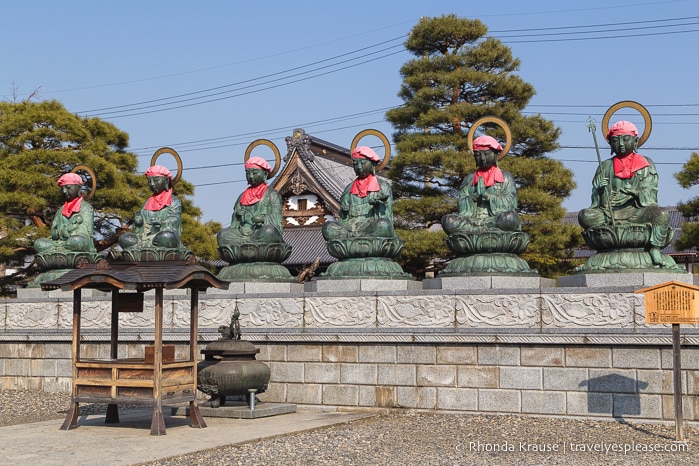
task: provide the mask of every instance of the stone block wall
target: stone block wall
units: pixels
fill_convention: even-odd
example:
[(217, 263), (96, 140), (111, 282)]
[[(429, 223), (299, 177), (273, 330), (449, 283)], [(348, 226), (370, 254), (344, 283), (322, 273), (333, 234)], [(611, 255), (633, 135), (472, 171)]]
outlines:
[[(424, 344), (269, 344), (259, 342), (259, 359), (270, 365), (272, 376), (268, 391), (260, 396), (261, 400), (338, 408), (342, 407), (431, 409), (480, 413), (501, 413), (656, 420), (674, 420), (671, 348), (559, 345), (498, 345), (486, 344), (446, 345)], [(684, 419), (699, 420), (699, 349), (693, 348), (682, 351), (684, 407)]]
[[(575, 345), (348, 343), (275, 343), (252, 341), (261, 350), (257, 358), (269, 365), (272, 374), (268, 390), (258, 398), (264, 402), (284, 402), (327, 409), (354, 408), (399, 408), (494, 413), (616, 418), (658, 421), (674, 419), (672, 352), (670, 347), (644, 347)], [(57, 342), (0, 342), (0, 388), (69, 392), (71, 384), (70, 341)], [(685, 420), (699, 421), (699, 347), (682, 350), (682, 384)], [(81, 353), (87, 357), (108, 358), (110, 343), (97, 341), (81, 344)], [(143, 357), (145, 343), (127, 343), (120, 346), (120, 357)], [(189, 346), (179, 342), (175, 342), (177, 358), (186, 358)]]
[[(451, 289), (428, 288), (380, 289), (370, 286), (357, 290), (276, 291), (248, 286), (202, 294), (199, 301), (199, 345), (218, 339), (217, 326), (228, 324), (234, 309), (240, 310), (243, 337), (261, 349), (257, 359), (270, 365), (272, 378), (267, 392), (260, 395), (260, 400), (328, 408), (392, 408), (449, 410), (470, 412), (674, 420), (670, 326), (645, 324), (644, 298), (636, 286), (576, 287), (471, 288), (468, 282)], [(34, 296), (0, 302), (0, 388), (70, 391), (71, 378), (72, 293), (39, 292)], [(86, 357), (109, 358), (110, 296), (96, 292), (83, 297), (81, 354)], [(682, 375), (685, 420), (699, 420), (699, 326), (682, 325)], [(153, 300), (147, 293), (144, 312), (119, 314), (119, 357), (140, 358), (153, 339)], [(174, 344), (179, 358), (188, 356), (189, 300), (184, 289), (166, 293), (164, 300), (164, 343)]]

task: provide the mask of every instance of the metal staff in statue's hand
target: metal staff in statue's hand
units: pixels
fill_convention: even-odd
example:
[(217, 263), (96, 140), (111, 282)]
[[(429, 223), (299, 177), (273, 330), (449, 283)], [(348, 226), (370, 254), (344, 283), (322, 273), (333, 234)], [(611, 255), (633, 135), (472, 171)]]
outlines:
[[(602, 165), (602, 161), (600, 153), (596, 136), (596, 125), (592, 117), (588, 117), (588, 124), (587, 126), (593, 137), (596, 153), (598, 161), (598, 165), (601, 169)], [(611, 224), (614, 229), (615, 223), (614, 214), (612, 209), (611, 198), (611, 191), (608, 195), (604, 196), (607, 202), (606, 208), (608, 213), (611, 220)], [(607, 182), (600, 186), (603, 190), (611, 189), (608, 179)]]

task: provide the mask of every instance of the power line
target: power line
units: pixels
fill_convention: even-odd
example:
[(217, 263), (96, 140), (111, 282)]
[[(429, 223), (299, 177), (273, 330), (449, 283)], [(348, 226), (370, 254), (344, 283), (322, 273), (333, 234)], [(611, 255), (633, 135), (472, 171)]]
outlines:
[[(275, 128), (231, 135), (192, 141), (168, 144), (170, 146), (175, 146), (180, 147), (185, 145), (215, 141), (219, 141), (225, 139), (234, 139), (262, 134), (268, 134), (274, 132), (289, 130), (289, 125)], [(320, 120), (296, 124), (295, 127), (299, 127), (303, 128), (316, 126), (322, 124), (356, 118), (361, 116), (365, 116), (390, 110), (395, 107), (383, 107), (377, 109), (354, 113), (352, 114), (327, 118)], [(162, 146), (151, 146), (149, 147), (135, 148), (131, 151), (151, 150), (160, 148)]]
[[(338, 65), (337, 63), (331, 64), (283, 77), (261, 82), (261, 83), (250, 85), (222, 92), (211, 92), (261, 80), (288, 73), (313, 66), (330, 61), (335, 60), (390, 42), (397, 40), (392, 39), (383, 42), (332, 57), (289, 69), (256, 77), (241, 81), (211, 88), (190, 92), (168, 97), (143, 101), (127, 104), (77, 112), (96, 116), (113, 113), (120, 113), (114, 109), (122, 109), (126, 107), (136, 107), (124, 111), (140, 110), (140, 109), (177, 103), (193, 100), (194, 98), (182, 99), (150, 106), (145, 104), (150, 104), (206, 93), (210, 94), (195, 98), (205, 98), (223, 94), (273, 82), (298, 76), (334, 66)], [(398, 47), (402, 47), (402, 44), (398, 44), (349, 59), (355, 60), (390, 50)]]
[(606, 36), (592, 37), (568, 38), (546, 39), (524, 40), (504, 41), (509, 44), (516, 43), (533, 43), (556, 42), (592, 40), (598, 40), (620, 38), (642, 37), (666, 35), (693, 32), (699, 32), (699, 29), (691, 29), (693, 30), (660, 32), (655, 33), (651, 32), (636, 34), (610, 35)]
[[(491, 31), (498, 34), (513, 32), (551, 31), (557, 31), (575, 29), (610, 27), (615, 28), (612, 30), (624, 30), (619, 28), (619, 22), (614, 23), (606, 23), (589, 25), (569, 26), (563, 26), (539, 28), (527, 28), (519, 29), (499, 30)], [(639, 21), (634, 21), (633, 25), (654, 24), (675, 21), (681, 21), (699, 19), (699, 16), (692, 16), (688, 17), (685, 17)], [(632, 29), (646, 29), (647, 25), (642, 27), (639, 26)], [(675, 25), (667, 25), (671, 27)]]
[[(338, 65), (337, 63), (266, 81), (256, 82), (272, 77), (287, 74), (291, 72), (335, 60), (403, 39), (403, 35), (332, 57), (289, 69), (221, 86), (155, 99), (79, 112), (93, 116), (106, 116), (110, 115), (114, 118), (126, 117), (176, 109), (224, 100), (299, 82), (350, 68), (346, 66), (326, 73), (322, 73), (274, 86), (270, 86), (252, 91), (206, 100), (192, 101), (243, 90), (299, 76)], [(699, 23), (695, 22), (675, 24), (662, 24), (673, 21), (684, 21), (699, 18), (695, 16), (642, 21), (635, 22), (646, 26), (635, 26), (621, 29), (615, 24), (609, 23), (603, 24), (541, 28), (529, 28), (505, 30), (499, 32), (535, 32), (534, 34), (501, 36), (500, 39), (523, 37), (532, 37), (532, 40), (522, 40), (506, 41), (512, 43), (539, 42), (550, 42), (574, 40), (594, 40), (614, 38), (647, 36), (694, 32), (698, 33), (699, 29), (662, 32), (648, 32), (648, 25), (657, 25), (653, 28), (686, 26)], [(603, 32), (615, 32), (641, 29), (644, 33), (592, 37), (562, 38), (561, 34), (589, 34)], [(615, 26), (614, 30), (601, 30), (549, 33), (536, 33), (536, 31), (561, 31), (575, 29), (607, 27)], [(402, 46), (399, 44), (350, 59), (355, 60)], [(363, 64), (392, 56), (393, 53), (355, 64)], [(557, 39), (546, 39), (540, 38), (556, 34)], [(249, 85), (224, 91), (220, 90), (243, 85)], [(193, 102), (189, 104), (172, 106), (171, 105), (185, 102)], [(147, 110), (142, 112), (137, 110)]]
[[(699, 151), (699, 148), (695, 147), (653, 147), (643, 146), (643, 149), (638, 150), (645, 151), (643, 150), (662, 151)], [(593, 150), (596, 148), (593, 146), (560, 146), (561, 149), (578, 149)]]
[[(267, 138), (284, 137), (284, 135), (275, 136), (292, 128), (288, 125), (273, 128), (213, 138), (164, 144), (165, 145), (180, 148), (193, 145), (200, 146), (185, 148), (189, 151), (209, 150), (230, 147), (241, 146), (249, 143), (248, 139), (242, 142), (232, 142), (228, 144), (218, 144), (225, 141), (258, 136), (263, 136)], [(307, 129), (325, 125), (335, 122), (367, 116), (378, 113), (384, 113), (389, 110), (397, 107), (384, 107), (376, 109), (302, 123), (298, 123), (292, 126)], [(547, 108), (569, 108), (574, 107), (607, 109), (609, 105), (590, 105), (538, 104), (526, 107)], [(522, 115), (562, 115), (587, 117), (590, 113), (580, 112), (536, 112), (522, 111)], [(380, 120), (349, 126), (328, 128), (324, 130), (314, 131), (315, 135), (355, 127), (366, 126), (384, 122)], [(647, 105), (646, 108), (684, 106), (699, 107), (699, 104), (658, 104), (656, 105)], [(655, 113), (654, 116), (699, 116), (699, 113)], [(131, 149), (133, 152), (137, 152), (157, 149), (162, 146), (151, 146)], [(698, 125), (699, 122), (685, 122), (682, 124)], [(583, 121), (571, 121), (562, 121), (568, 123), (577, 123)], [(653, 123), (660, 126), (665, 123), (656, 121)], [(681, 148), (676, 150), (694, 150)], [(148, 155), (140, 154), (141, 158)], [(678, 123), (668, 123), (673, 125)]]
[[(368, 63), (400, 53), (403, 53), (403, 49), (396, 52), (390, 53), (383, 56), (344, 66), (336, 69), (321, 73), (308, 77), (287, 82), (258, 89), (218, 98), (180, 105), (169, 107), (165, 109), (151, 110), (140, 112), (131, 113), (123, 115), (116, 115), (110, 117), (112, 118), (119, 118), (154, 113), (166, 110), (170, 110), (189, 107), (202, 104), (221, 101), (233, 98), (251, 94), (284, 86), (300, 82), (340, 71), (360, 65)], [(120, 113), (118, 112), (108, 112), (105, 114)], [(98, 116), (101, 114), (91, 115), (94, 116)], [(143, 107), (146, 108), (153, 108), (151, 107)]]

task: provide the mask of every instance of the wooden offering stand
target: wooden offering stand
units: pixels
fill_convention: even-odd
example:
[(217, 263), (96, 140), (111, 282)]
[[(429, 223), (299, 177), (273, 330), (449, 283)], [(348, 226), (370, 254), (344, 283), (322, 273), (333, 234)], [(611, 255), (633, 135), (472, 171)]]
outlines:
[[(182, 261), (170, 261), (125, 263), (109, 263), (102, 261), (97, 264), (85, 264), (52, 281), (41, 283), (42, 290), (73, 291), (72, 372), (71, 404), (60, 430), (68, 430), (77, 425), (80, 403), (107, 403), (106, 423), (119, 423), (118, 404), (152, 406), (151, 435), (166, 435), (162, 406), (189, 403), (190, 426), (202, 428), (207, 427), (196, 404), (197, 386), (197, 374), (198, 292), (210, 287), (222, 288), (224, 283), (203, 267)], [(96, 289), (112, 293), (110, 359), (83, 359), (80, 353), (81, 331), (81, 289)], [(144, 359), (132, 358), (118, 359), (118, 317), (120, 312), (143, 312), (144, 291), (155, 290), (154, 342)], [(177, 360), (168, 345), (163, 358), (163, 290), (189, 288), (191, 297), (189, 353), (186, 359)]]

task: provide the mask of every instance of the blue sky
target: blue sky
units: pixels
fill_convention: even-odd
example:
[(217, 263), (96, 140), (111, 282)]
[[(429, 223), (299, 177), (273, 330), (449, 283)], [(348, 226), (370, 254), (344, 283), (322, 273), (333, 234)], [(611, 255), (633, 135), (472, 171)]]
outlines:
[[(141, 171), (146, 169), (155, 150), (166, 145), (178, 151), (184, 163), (183, 177), (196, 185), (194, 201), (203, 211), (203, 219), (229, 224), (233, 202), (246, 186), (242, 165), (245, 148), (256, 138), (271, 139), (285, 153), (284, 138), (299, 126), (318, 137), (348, 148), (355, 134), (366, 128), (376, 128), (390, 137), (393, 128), (384, 120), (385, 110), (403, 103), (397, 96), (401, 83), (399, 68), (412, 57), (401, 45), (420, 17), (452, 14), (485, 22), (491, 35), (500, 38), (522, 62), (518, 74), (538, 91), (525, 112), (540, 113), (563, 130), (559, 142), (564, 148), (548, 156), (561, 160), (574, 172), (577, 187), (564, 206), (569, 210), (579, 210), (589, 205), (591, 181), (597, 162), (587, 117), (596, 119), (602, 158), (610, 156), (600, 128), (605, 109), (621, 100), (634, 100), (646, 106), (653, 117), (653, 133), (639, 152), (654, 159), (660, 174), (660, 205), (670, 206), (699, 194), (699, 188), (683, 190), (672, 176), (699, 146), (698, 60), (695, 51), (699, 38), (699, 2), (688, 0), (590, 0), (583, 2), (501, 0), (497, 2), (390, 0), (339, 2), (315, 1), (118, 1), (25, 1), (4, 3), (0, 56), (0, 100), (23, 99), (38, 88), (38, 99), (59, 99), (71, 112), (103, 118), (130, 134), (130, 149), (139, 155)], [(643, 120), (636, 112), (623, 110), (611, 120), (630, 119), (643, 129)], [(254, 153), (273, 161), (270, 149), (260, 146)], [(158, 162), (174, 169), (174, 162), (165, 156)]]

